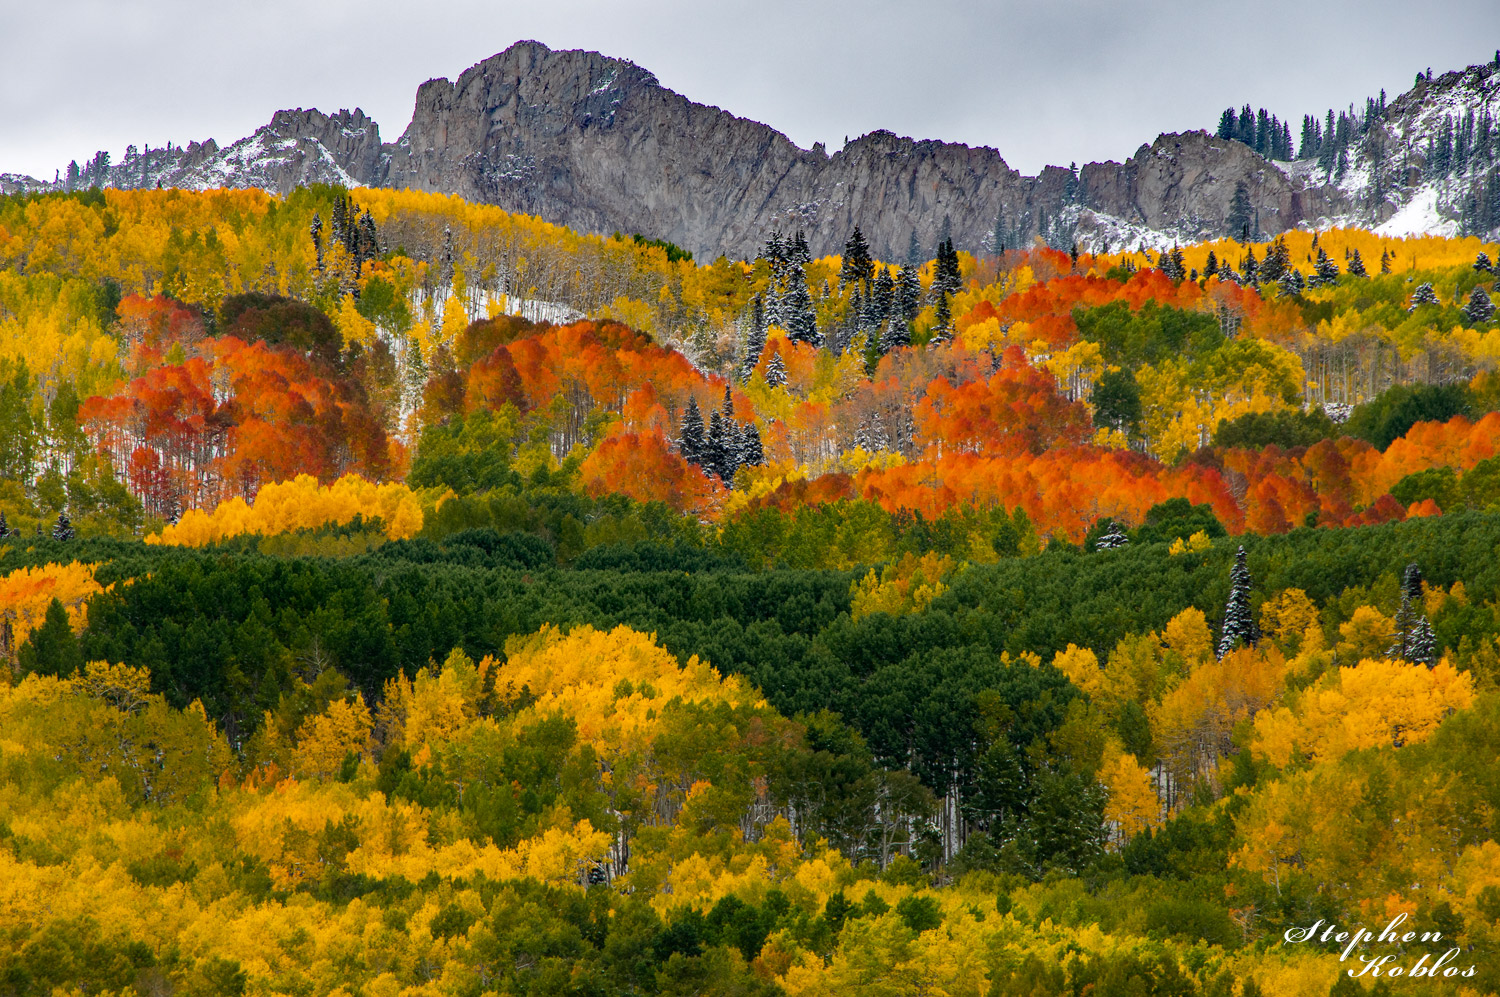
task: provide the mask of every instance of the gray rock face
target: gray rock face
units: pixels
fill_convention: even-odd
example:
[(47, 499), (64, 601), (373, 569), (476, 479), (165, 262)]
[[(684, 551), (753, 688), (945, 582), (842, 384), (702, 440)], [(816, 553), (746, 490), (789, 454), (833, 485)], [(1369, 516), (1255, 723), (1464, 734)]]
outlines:
[[(1447, 111), (1496, 102), (1497, 76), (1483, 67), (1426, 84), (1400, 99), (1352, 150), (1354, 179), (1374, 152), (1390, 163), (1398, 131), (1406, 173), (1390, 192), (1371, 196), (1353, 179), (1334, 182), (1305, 163), (1273, 164), (1242, 144), (1197, 132), (1161, 136), (1124, 163), (1090, 163), (1077, 172), (1049, 166), (1038, 177), (1022, 177), (993, 149), (871, 133), (829, 156), (820, 146), (803, 151), (776, 130), (665, 90), (651, 73), (631, 62), (582, 51), (554, 51), (536, 42), (520, 42), (450, 80), (431, 80), (418, 89), (412, 121), (396, 143), (381, 145), (378, 126), (361, 112), (282, 111), (254, 135), (221, 150), (214, 142), (128, 154), (103, 180), (109, 186), (260, 187), (283, 194), (301, 184), (325, 182), (442, 191), (594, 233), (635, 232), (669, 240), (703, 257), (752, 257), (773, 231), (804, 231), (814, 255), (837, 252), (856, 223), (881, 258), (903, 260), (913, 233), (926, 256), (946, 229), (961, 250), (989, 250), (998, 224), (1003, 244), (1015, 248), (1040, 236), (1055, 245), (1094, 248), (1153, 245), (1227, 235), (1235, 189), (1245, 184), (1257, 233), (1270, 236), (1302, 224), (1380, 224), (1411, 199), (1420, 180), (1421, 139)], [(55, 185), (3, 176), (5, 189), (49, 189)]]

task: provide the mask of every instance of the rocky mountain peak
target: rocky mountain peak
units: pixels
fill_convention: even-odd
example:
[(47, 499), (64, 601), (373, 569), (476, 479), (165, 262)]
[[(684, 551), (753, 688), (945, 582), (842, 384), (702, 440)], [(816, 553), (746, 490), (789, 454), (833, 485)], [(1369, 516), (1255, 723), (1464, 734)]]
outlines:
[[(1456, 230), (1466, 224), (1459, 208), (1487, 195), (1470, 188), (1496, 171), (1500, 134), (1486, 156), (1433, 169), (1445, 129), (1475, 113), (1500, 118), (1500, 74), (1487, 65), (1420, 81), (1377, 116), (1366, 116), (1336, 175), (1329, 163), (1270, 161), (1243, 144), (1200, 131), (1160, 135), (1124, 162), (1089, 163), (1077, 170), (1049, 166), (1031, 178), (1012, 170), (996, 149), (871, 132), (830, 155), (820, 146), (803, 151), (779, 131), (664, 89), (652, 73), (628, 60), (521, 40), (451, 79), (432, 79), (418, 88), (411, 122), (395, 143), (382, 144), (378, 125), (360, 110), (283, 109), (253, 135), (222, 148), (213, 142), (130, 153), (117, 164), (95, 158), (72, 182), (86, 186), (257, 186), (283, 194), (299, 184), (322, 182), (442, 191), (596, 233), (637, 232), (672, 241), (700, 256), (752, 256), (773, 231), (804, 231), (814, 254), (836, 252), (857, 223), (878, 255), (902, 259), (913, 237), (928, 252), (946, 229), (960, 248), (976, 252), (1042, 240), (1061, 247), (1150, 246), (1243, 232), (1266, 237), (1296, 226), (1385, 225), (1390, 232)], [(2, 175), (0, 190), (45, 190), (64, 185)], [(1250, 207), (1234, 206), (1241, 187)]]

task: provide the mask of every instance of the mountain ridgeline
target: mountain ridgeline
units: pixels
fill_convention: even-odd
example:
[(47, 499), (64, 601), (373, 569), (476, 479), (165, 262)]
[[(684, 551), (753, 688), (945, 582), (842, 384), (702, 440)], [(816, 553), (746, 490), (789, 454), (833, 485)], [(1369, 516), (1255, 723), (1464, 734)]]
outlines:
[(829, 155), (820, 144), (804, 151), (775, 129), (677, 95), (636, 64), (586, 51), (556, 51), (526, 40), (468, 69), (455, 80), (433, 79), (418, 88), (413, 119), (397, 142), (382, 143), (378, 125), (361, 111), (282, 110), (255, 134), (223, 147), (213, 141), (128, 151), (118, 163), (103, 152), (47, 182), (0, 174), (0, 192), (13, 193), (91, 187), (256, 187), (284, 193), (299, 185), (320, 182), (444, 192), (591, 232), (645, 232), (705, 257), (753, 257), (771, 231), (803, 231), (814, 255), (837, 252), (853, 225), (860, 225), (878, 257), (903, 260), (914, 243), (928, 248), (947, 236), (971, 253), (1029, 244), (1038, 237), (1055, 247), (1103, 251), (1234, 235), (1269, 237), (1292, 228), (1356, 225), (1392, 234), (1486, 234), (1500, 227), (1500, 141), (1468, 136), (1474, 152), (1459, 171), (1437, 159), (1453, 145), (1453, 129), (1500, 118), (1500, 69), (1491, 64), (1419, 79), (1411, 91), (1389, 102), (1369, 102), (1357, 125), (1339, 129), (1336, 153), (1292, 159), (1289, 129), (1277, 122), (1276, 141), (1244, 141), (1244, 129), (1164, 134), (1125, 161), (1047, 168), (1033, 178), (1018, 173), (994, 149), (905, 138), (881, 129)]

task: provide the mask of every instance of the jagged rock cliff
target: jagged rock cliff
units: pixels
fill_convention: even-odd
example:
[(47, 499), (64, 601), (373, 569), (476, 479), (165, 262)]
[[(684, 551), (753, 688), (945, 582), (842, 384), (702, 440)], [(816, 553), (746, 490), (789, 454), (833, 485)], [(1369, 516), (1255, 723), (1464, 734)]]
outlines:
[[(397, 142), (381, 145), (378, 126), (361, 112), (282, 111), (254, 135), (222, 149), (212, 142), (128, 153), (119, 164), (90, 162), (71, 183), (117, 186), (258, 187), (283, 193), (302, 183), (327, 182), (448, 192), (591, 232), (638, 232), (672, 241), (699, 255), (752, 256), (773, 230), (804, 230), (814, 254), (836, 252), (857, 222), (882, 258), (903, 259), (912, 234), (926, 251), (946, 228), (961, 249), (987, 250), (998, 225), (1002, 240), (1014, 246), (1040, 236), (1057, 245), (1153, 245), (1230, 234), (1236, 188), (1245, 185), (1254, 232), (1271, 235), (1299, 225), (1380, 224), (1394, 218), (1414, 231), (1452, 227), (1436, 194), (1423, 188), (1422, 141), (1445, 115), (1497, 104), (1500, 78), (1487, 66), (1425, 82), (1394, 103), (1354, 149), (1350, 170), (1337, 181), (1304, 163), (1272, 163), (1240, 143), (1199, 132), (1161, 136), (1124, 163), (1090, 163), (1077, 172), (1050, 166), (1035, 178), (1011, 170), (996, 150), (873, 132), (829, 156), (821, 145), (805, 151), (770, 127), (688, 99), (662, 87), (651, 73), (631, 62), (582, 51), (554, 51), (536, 42), (521, 42), (465, 71), (457, 80), (435, 79), (419, 87), (412, 121)], [(54, 187), (3, 174), (0, 190)]]

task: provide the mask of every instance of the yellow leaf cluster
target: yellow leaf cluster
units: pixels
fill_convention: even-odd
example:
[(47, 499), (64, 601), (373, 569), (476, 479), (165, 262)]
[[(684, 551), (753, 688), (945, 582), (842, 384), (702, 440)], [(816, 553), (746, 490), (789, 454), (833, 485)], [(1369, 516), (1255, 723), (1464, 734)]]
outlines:
[(49, 563), (40, 567), (18, 569), (0, 577), (0, 623), (9, 623), (12, 631), (11, 651), (23, 644), (34, 629), (42, 625), (52, 600), (57, 599), (68, 613), (70, 626), (79, 631), (86, 625), (86, 600), (105, 589), (94, 580), (95, 565), (76, 562), (65, 564)]
[(942, 581), (955, 570), (955, 562), (951, 557), (930, 552), (919, 558), (907, 551), (898, 563), (886, 566), (877, 578), (873, 569), (851, 586), (851, 617), (856, 620), (875, 612), (883, 612), (893, 616), (921, 612), (949, 587)]
[(1318, 684), (1303, 691), (1294, 703), (1257, 716), (1251, 748), (1254, 755), (1284, 767), (1298, 754), (1309, 759), (1334, 758), (1352, 750), (1383, 745), (1401, 746), (1426, 740), (1449, 713), (1470, 707), (1474, 699), (1473, 679), (1468, 672), (1459, 672), (1445, 659), (1432, 667), (1381, 658), (1367, 658), (1354, 667), (1341, 667)]
[(333, 524), (344, 525), (361, 515), (366, 521), (379, 518), (389, 539), (412, 538), (422, 527), (423, 517), (419, 497), (402, 483), (376, 484), (356, 475), (345, 475), (330, 485), (321, 485), (311, 475), (298, 475), (294, 480), (266, 485), (259, 491), (252, 505), (237, 497), (222, 503), (211, 513), (196, 509), (185, 512), (179, 522), (145, 538), (147, 543), (199, 547), (234, 536), (246, 534), (272, 535)]
[(1199, 553), (1210, 549), (1211, 541), (1206, 532), (1200, 530), (1195, 532), (1185, 540), (1180, 537), (1176, 538), (1170, 546), (1168, 552), (1170, 556), (1176, 556), (1186, 553)]
[(1108, 793), (1104, 816), (1114, 830), (1113, 841), (1118, 845), (1148, 828), (1159, 828), (1163, 823), (1162, 805), (1148, 771), (1141, 766), (1134, 755), (1124, 751), (1117, 743), (1112, 741), (1106, 745), (1105, 755), (1097, 777)]
[(577, 720), (580, 739), (607, 753), (644, 748), (655, 734), (662, 706), (674, 700), (691, 703), (725, 702), (731, 705), (764, 706), (764, 701), (738, 676), (725, 677), (694, 655), (683, 665), (651, 636), (621, 626), (607, 632), (583, 625), (567, 633), (548, 625), (532, 636), (513, 639), (506, 644), (506, 662), (497, 669), (494, 685), (497, 696), (510, 701), (525, 691), (532, 704), (527, 708), (538, 716), (558, 712)]

